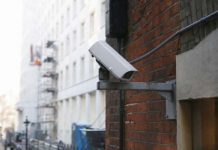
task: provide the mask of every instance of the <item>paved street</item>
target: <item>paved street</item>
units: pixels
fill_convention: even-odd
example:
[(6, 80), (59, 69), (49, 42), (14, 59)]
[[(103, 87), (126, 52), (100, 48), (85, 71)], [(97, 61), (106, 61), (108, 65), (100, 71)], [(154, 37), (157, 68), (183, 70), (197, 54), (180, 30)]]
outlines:
[(3, 142), (0, 142), (0, 150), (5, 150), (4, 147), (5, 146), (1, 143)]
[(4, 148), (2, 144), (0, 144), (0, 150), (4, 150)]

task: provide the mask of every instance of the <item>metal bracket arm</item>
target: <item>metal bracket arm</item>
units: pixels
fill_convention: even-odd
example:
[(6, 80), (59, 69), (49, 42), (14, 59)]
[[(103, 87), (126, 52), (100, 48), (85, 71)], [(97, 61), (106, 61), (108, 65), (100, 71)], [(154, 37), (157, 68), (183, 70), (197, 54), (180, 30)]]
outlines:
[(98, 90), (139, 90), (152, 91), (156, 91), (162, 96), (166, 99), (166, 118), (169, 119), (176, 119), (176, 110), (175, 91), (175, 81), (171, 81), (163, 83), (147, 82), (115, 82), (101, 81), (97, 83), (97, 86)]
[(102, 81), (98, 82), (98, 90), (139, 90), (154, 91), (171, 92), (173, 91), (173, 88), (172, 83), (163, 83), (143, 82), (111, 82)]

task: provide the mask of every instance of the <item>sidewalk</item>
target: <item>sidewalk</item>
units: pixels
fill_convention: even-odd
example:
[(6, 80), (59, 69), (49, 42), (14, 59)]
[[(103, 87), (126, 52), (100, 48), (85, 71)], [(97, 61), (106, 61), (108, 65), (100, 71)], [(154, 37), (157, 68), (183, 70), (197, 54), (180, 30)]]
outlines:
[(0, 143), (0, 150), (5, 150), (4, 147), (3, 143), (1, 141)]
[(2, 144), (0, 144), (0, 150), (4, 150), (4, 148)]
[(0, 150), (4, 150), (4, 146), (2, 141), (0, 141)]

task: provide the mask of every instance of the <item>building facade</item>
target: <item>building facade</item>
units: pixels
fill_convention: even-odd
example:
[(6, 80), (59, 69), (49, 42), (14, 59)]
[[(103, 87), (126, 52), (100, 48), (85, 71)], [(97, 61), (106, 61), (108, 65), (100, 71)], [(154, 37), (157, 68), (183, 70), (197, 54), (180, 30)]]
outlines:
[(19, 99), (17, 103), (18, 116), (19, 124), (18, 131), (23, 131), (25, 128), (24, 124), (23, 126), (23, 121), (28, 117), (30, 121), (34, 124), (37, 123), (37, 110), (38, 90), (39, 68), (39, 67), (34, 66), (31, 64), (31, 60), (30, 53), (31, 45), (36, 45), (34, 44), (38, 42), (39, 33), (38, 35), (38, 28), (37, 24), (38, 16), (38, 3), (36, 3), (32, 1), (24, 0), (23, 3), (23, 41), (21, 55), (21, 69), (20, 90), (20, 94)]
[(88, 1), (84, 0), (80, 1), (74, 0), (72, 1), (64, 1), (62, 5), (63, 5), (59, 13), (57, 12), (59, 16), (58, 20), (52, 25), (58, 25), (55, 27), (59, 30), (58, 37), (56, 40), (59, 44), (58, 63), (57, 70), (59, 75), (58, 86), (58, 93), (56, 105), (57, 113), (57, 137), (65, 142), (70, 145), (72, 133), (71, 132), (73, 123), (88, 125), (90, 125), (95, 128), (105, 129), (105, 93), (95, 90), (97, 89), (96, 84), (98, 80), (98, 66), (95, 61), (91, 56), (88, 51), (93, 43), (99, 40), (105, 40), (104, 23), (105, 1), (99, 0)]
[[(47, 133), (50, 138), (62, 141), (67, 144), (71, 144), (72, 127), (73, 123), (86, 125), (90, 125), (92, 128), (103, 129), (105, 128), (105, 91), (98, 91), (96, 84), (98, 80), (98, 65), (95, 60), (89, 53), (88, 50), (97, 40), (105, 40), (105, 0), (63, 0), (47, 0), (49, 1), (39, 0), (36, 5), (34, 1), (31, 3), (35, 6), (30, 5), (31, 1), (24, 1), (24, 8), (27, 8), (25, 15), (31, 14), (35, 17), (29, 16), (24, 18), (24, 20), (35, 19), (24, 26), (24, 29), (28, 34), (24, 41), (25, 51), (25, 57), (30, 55), (27, 51), (31, 45), (40, 47), (41, 55), (41, 65), (29, 66), (27, 59), (24, 63), (27, 76), (31, 76), (33, 78), (27, 78), (22, 75), (25, 82), (34, 81), (34, 86), (29, 87), (34, 94), (25, 97), (34, 102), (34, 109), (37, 105), (37, 110), (29, 108), (33, 111), (29, 114), (35, 114), (35, 120), (40, 124), (40, 129)], [(48, 67), (46, 71), (45, 67), (50, 65), (45, 61), (48, 56), (49, 50), (55, 53), (54, 61), (55, 67), (52, 71), (57, 75), (55, 93), (46, 93), (42, 86), (53, 83), (53, 79), (45, 77), (45, 73), (48, 73)], [(54, 42), (55, 47), (45, 47), (49, 40)], [(20, 93), (27, 94), (27, 90)], [(23, 87), (26, 85), (21, 83)]]
[(17, 130), (19, 126), (17, 118), (17, 112), (15, 106), (15, 105), (17, 101), (17, 96), (14, 92), (10, 91), (9, 91), (7, 92), (6, 92), (0, 96), (0, 139), (5, 139), (6, 137), (7, 132), (12, 131), (12, 132)]
[[(133, 64), (138, 70), (131, 82), (157, 82), (176, 81), (176, 98), (174, 99), (176, 112), (174, 112), (175, 118), (170, 119), (166, 116), (166, 112), (173, 110), (166, 106), (168, 101), (155, 91), (130, 90), (126, 91), (121, 100), (122, 93), (118, 91), (108, 91), (106, 95), (106, 150), (177, 150), (198, 150), (209, 149), (213, 150), (217, 149), (217, 121), (218, 117), (217, 112), (217, 96), (216, 91), (218, 85), (216, 81), (217, 77), (217, 49), (216, 45), (217, 37), (217, 18), (218, 2), (215, 0), (206, 1), (166, 0), (161, 1), (157, 0), (149, 1), (131, 0), (123, 2), (130, 6), (126, 12), (128, 18), (128, 32), (122, 37), (123, 41), (121, 48), (125, 58)], [(107, 38), (108, 42), (116, 49), (119, 47), (116, 38), (122, 38), (114, 36), (114, 38)], [(109, 11), (113, 11), (113, 7), (109, 7)], [(123, 6), (115, 6), (118, 8)]]

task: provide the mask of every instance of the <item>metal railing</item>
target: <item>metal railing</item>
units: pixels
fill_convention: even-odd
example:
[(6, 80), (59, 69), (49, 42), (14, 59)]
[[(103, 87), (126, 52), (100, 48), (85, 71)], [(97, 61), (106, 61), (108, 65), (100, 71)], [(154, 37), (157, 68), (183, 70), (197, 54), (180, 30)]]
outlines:
[(34, 139), (32, 139), (30, 143), (29, 148), (32, 150), (58, 150), (58, 145), (53, 143), (49, 143), (47, 142)]

